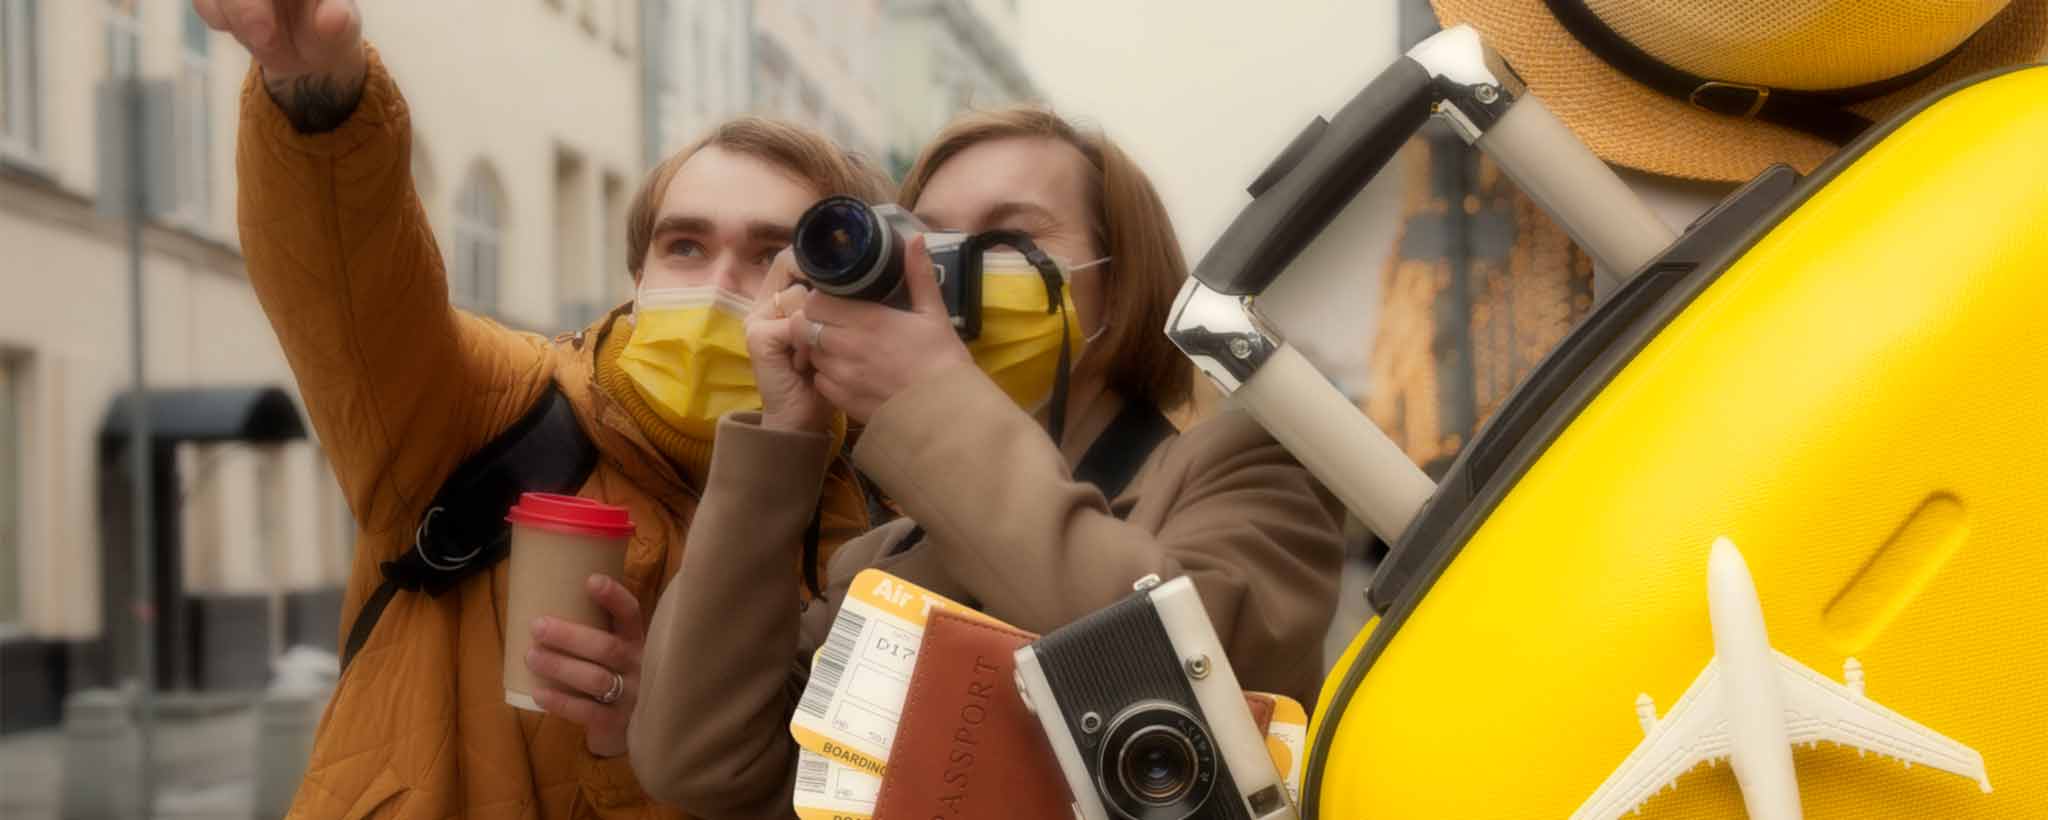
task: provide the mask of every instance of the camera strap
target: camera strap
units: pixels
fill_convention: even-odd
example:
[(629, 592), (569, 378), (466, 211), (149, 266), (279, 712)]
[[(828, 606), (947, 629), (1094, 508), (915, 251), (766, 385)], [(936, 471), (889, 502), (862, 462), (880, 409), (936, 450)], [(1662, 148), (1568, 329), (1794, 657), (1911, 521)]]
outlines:
[[(981, 254), (992, 247), (1007, 246), (1017, 250), (1040, 273), (1047, 297), (1047, 314), (1057, 313), (1061, 319), (1060, 345), (1053, 390), (1049, 400), (1047, 431), (1056, 444), (1063, 440), (1067, 400), (1072, 362), (1070, 317), (1065, 310), (1065, 277), (1059, 265), (1024, 232), (1000, 229), (987, 231), (969, 237), (963, 244), (964, 255), (969, 259), (978, 260)], [(965, 272), (969, 276), (980, 276), (978, 266)]]
[(384, 579), (355, 617), (340, 656), (343, 671), (368, 639), (383, 612), (400, 590), (412, 590), (436, 597), (466, 579), (491, 568), (508, 554), (510, 529), (505, 514), (525, 492), (575, 494), (595, 468), (598, 456), (595, 444), (581, 430), (568, 399), (551, 381), (543, 395), (520, 419), (460, 465), (443, 483), (416, 527), (413, 548), (379, 566)]

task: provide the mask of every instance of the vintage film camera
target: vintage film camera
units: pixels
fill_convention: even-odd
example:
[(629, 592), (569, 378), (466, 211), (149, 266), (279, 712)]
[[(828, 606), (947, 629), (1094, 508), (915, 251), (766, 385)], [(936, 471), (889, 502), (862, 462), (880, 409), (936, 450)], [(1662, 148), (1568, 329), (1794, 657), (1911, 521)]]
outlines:
[(1293, 820), (1296, 816), (1229, 663), (1192, 583), (1186, 577), (1163, 583), (1148, 575), (1128, 598), (1043, 637), (1016, 653), (1018, 685), (1026, 704), (1042, 725), (1075, 799), (1077, 813), (1086, 820)]

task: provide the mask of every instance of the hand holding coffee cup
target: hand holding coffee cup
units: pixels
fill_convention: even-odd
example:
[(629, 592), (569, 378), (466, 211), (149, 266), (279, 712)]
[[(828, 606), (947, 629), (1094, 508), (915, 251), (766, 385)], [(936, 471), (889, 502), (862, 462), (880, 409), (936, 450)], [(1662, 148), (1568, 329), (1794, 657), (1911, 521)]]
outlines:
[(556, 715), (585, 726), (588, 749), (598, 756), (616, 756), (626, 751), (626, 725), (637, 697), (639, 665), (644, 646), (645, 624), (639, 603), (621, 582), (625, 553), (633, 528), (626, 510), (587, 499), (528, 492), (507, 517), (513, 525), (509, 571), (504, 676), (507, 704)]

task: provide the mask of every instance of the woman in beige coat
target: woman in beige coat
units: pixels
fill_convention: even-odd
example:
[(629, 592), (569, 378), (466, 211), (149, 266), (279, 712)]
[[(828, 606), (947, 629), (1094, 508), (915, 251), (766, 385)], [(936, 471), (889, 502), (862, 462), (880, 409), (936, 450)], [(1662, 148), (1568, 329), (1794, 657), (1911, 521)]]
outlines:
[[(749, 346), (764, 398), (764, 412), (723, 419), (705, 493), (678, 574), (662, 596), (650, 623), (639, 703), (628, 738), (635, 770), (649, 792), (702, 817), (788, 817), (797, 749), (787, 727), (811, 665), (854, 573), (875, 566), (1027, 630), (1044, 634), (1121, 598), (1145, 575), (1192, 578), (1243, 686), (1312, 701), (1322, 671), (1321, 640), (1334, 610), (1340, 559), (1340, 511), (1300, 465), (1241, 412), (1218, 413), (1158, 445), (1114, 500), (1073, 477), (1074, 467), (1130, 401), (1172, 411), (1189, 400), (1191, 369), (1161, 332), (1187, 270), (1162, 204), (1137, 165), (1100, 134), (1077, 130), (1051, 113), (1022, 108), (966, 116), (943, 132), (908, 174), (901, 202), (935, 230), (1021, 232), (1069, 272), (1073, 365), (1062, 425), (1023, 408), (1045, 406), (1057, 356), (1041, 343), (1028, 364), (987, 347), (1005, 338), (962, 344), (948, 320), (921, 243), (913, 241), (906, 271), (913, 307), (907, 311), (790, 288), (761, 301), (749, 324)], [(846, 544), (833, 559), (823, 605), (802, 606), (796, 594), (762, 582), (784, 574), (813, 515), (811, 500), (834, 455), (826, 431), (836, 411), (865, 424), (851, 458), (906, 515)], [(1065, 428), (1056, 443), (1047, 426)]]

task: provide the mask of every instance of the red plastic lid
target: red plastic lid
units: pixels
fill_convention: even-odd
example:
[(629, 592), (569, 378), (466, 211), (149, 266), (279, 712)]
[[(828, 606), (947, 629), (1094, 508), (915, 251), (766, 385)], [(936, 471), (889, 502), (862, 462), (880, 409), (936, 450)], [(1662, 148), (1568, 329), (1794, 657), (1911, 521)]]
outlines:
[(635, 531), (628, 511), (624, 508), (580, 497), (541, 493), (523, 493), (519, 502), (509, 512), (506, 520), (512, 524), (572, 534), (624, 539), (630, 537)]

